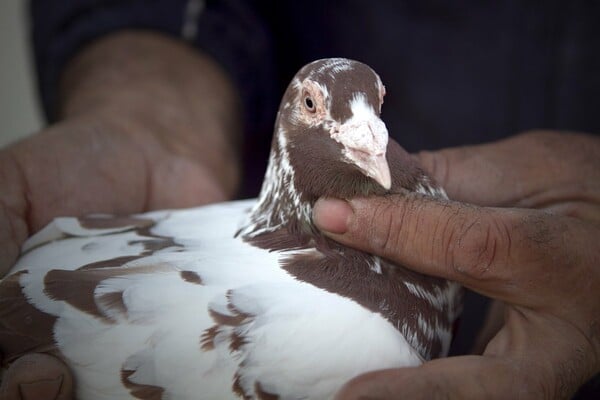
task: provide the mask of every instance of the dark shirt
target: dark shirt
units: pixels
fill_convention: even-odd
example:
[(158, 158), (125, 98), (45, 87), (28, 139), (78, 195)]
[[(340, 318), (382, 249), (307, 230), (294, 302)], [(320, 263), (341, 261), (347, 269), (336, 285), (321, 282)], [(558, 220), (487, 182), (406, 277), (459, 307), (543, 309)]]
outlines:
[(365, 62), (379, 73), (388, 90), (382, 116), (392, 137), (409, 151), (487, 142), (533, 128), (563, 129), (600, 133), (600, 1), (554, 1), (534, 2), (515, 0), (487, 2), (461, 0), (367, 1), (253, 1), (223, 0), (219, 1), (171, 0), (140, 1), (82, 0), (65, 2), (34, 0), (32, 6), (35, 57), (44, 107), (50, 121), (55, 117), (57, 84), (61, 68), (82, 46), (101, 35), (125, 28), (153, 29), (186, 40), (213, 56), (229, 74), (239, 89), (245, 106), (246, 150), (244, 197), (257, 193), (266, 162), (274, 118), (279, 99), (290, 79), (302, 65), (317, 58), (346, 57)]

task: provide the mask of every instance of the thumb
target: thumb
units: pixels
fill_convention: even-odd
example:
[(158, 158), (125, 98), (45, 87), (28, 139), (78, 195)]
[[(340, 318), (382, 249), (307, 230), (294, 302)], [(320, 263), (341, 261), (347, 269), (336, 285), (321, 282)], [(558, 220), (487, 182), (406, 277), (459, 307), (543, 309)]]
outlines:
[[(575, 234), (565, 222), (549, 218), (542, 212), (530, 210), (485, 208), (461, 203), (430, 198), (414, 193), (404, 195), (358, 198), (347, 201), (335, 199), (318, 199), (313, 210), (313, 220), (316, 226), (328, 236), (341, 243), (379, 256), (422, 273), (456, 281), (485, 295), (506, 300), (514, 297), (517, 290), (540, 274), (547, 273), (547, 266), (568, 258), (567, 250), (561, 246), (566, 231)], [(575, 250), (585, 252), (586, 243), (571, 243)], [(530, 287), (525, 291), (527, 299), (538, 292)], [(514, 268), (515, 259), (521, 262), (521, 268)], [(579, 233), (581, 237), (590, 233)]]
[(447, 201), (434, 200), (414, 193), (404, 195), (395, 195), (379, 197), (357, 198), (346, 201), (335, 199), (319, 199), (313, 208), (313, 221), (319, 229), (336, 241), (361, 250), (378, 255), (400, 264), (408, 266), (423, 273), (463, 282), (465, 278), (463, 272), (474, 276), (477, 270), (489, 270), (489, 266), (499, 260), (498, 248), (504, 245), (497, 242), (505, 239), (492, 222), (486, 219), (486, 213), (478, 207)]

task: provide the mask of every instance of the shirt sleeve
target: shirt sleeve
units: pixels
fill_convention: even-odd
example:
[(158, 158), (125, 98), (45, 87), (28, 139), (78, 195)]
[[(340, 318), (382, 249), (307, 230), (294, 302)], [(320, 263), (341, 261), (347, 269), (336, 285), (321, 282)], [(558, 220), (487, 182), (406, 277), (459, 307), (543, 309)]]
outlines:
[(270, 79), (272, 64), (270, 39), (264, 24), (251, 7), (251, 2), (240, 0), (205, 1), (201, 0), (80, 0), (64, 1), (31, 0), (30, 11), (32, 22), (33, 46), (38, 83), (44, 112), (49, 121), (57, 120), (58, 102), (58, 84), (61, 72), (69, 60), (88, 43), (105, 35), (124, 29), (154, 30), (184, 40), (208, 54), (225, 70), (239, 90), (243, 102), (246, 127), (248, 131), (262, 131), (273, 118), (266, 110), (273, 109), (273, 86)]

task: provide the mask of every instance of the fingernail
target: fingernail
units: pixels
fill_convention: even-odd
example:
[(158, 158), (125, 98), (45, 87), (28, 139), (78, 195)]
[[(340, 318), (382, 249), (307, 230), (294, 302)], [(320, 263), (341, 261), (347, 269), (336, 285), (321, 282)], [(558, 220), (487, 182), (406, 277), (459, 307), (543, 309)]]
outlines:
[(320, 230), (336, 234), (344, 234), (348, 229), (349, 221), (353, 214), (353, 211), (348, 202), (339, 199), (327, 198), (320, 198), (315, 204), (313, 208), (313, 221)]
[(22, 400), (35, 400), (44, 399), (53, 400), (57, 398), (63, 382), (63, 377), (62, 375), (54, 379), (39, 380), (39, 381), (28, 383), (23, 383), (19, 384), (19, 393)]

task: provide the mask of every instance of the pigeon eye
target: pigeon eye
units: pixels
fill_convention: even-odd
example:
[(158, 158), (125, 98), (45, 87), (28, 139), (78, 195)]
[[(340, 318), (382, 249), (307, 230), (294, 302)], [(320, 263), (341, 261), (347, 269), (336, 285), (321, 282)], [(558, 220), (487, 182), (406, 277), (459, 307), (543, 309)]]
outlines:
[(308, 111), (313, 112), (317, 111), (313, 100), (310, 96), (306, 96), (304, 99), (304, 104)]

